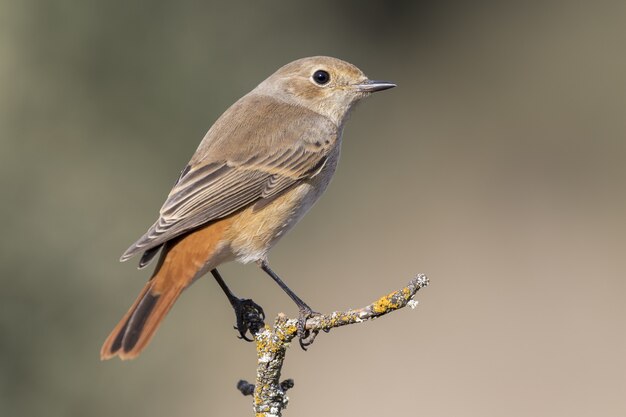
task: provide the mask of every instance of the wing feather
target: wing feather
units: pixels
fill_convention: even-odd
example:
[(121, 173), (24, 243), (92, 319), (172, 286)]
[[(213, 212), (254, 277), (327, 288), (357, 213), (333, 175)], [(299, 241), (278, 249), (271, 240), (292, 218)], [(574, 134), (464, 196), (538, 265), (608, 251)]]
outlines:
[[(274, 130), (274, 137), (268, 135), (264, 120), (256, 120), (256, 124), (263, 124), (263, 130), (253, 123), (249, 123), (245, 132), (240, 131), (227, 142), (223, 142), (225, 132), (220, 132), (220, 120), (237, 111), (237, 102), (212, 128), (199, 148), (191, 163), (184, 169), (160, 210), (159, 218), (139, 240), (130, 247), (121, 257), (123, 261), (137, 254), (154, 248), (188, 231), (231, 214), (248, 206), (258, 200), (271, 198), (295, 184), (317, 174), (324, 165), (331, 146), (322, 147), (310, 145), (315, 139), (301, 137), (303, 109), (294, 109), (292, 105), (282, 110), (285, 116), (280, 123), (283, 128)], [(313, 117), (309, 114), (308, 120), (325, 128), (319, 133), (336, 140), (338, 135), (336, 127), (327, 120)], [(238, 152), (225, 152), (226, 144)]]

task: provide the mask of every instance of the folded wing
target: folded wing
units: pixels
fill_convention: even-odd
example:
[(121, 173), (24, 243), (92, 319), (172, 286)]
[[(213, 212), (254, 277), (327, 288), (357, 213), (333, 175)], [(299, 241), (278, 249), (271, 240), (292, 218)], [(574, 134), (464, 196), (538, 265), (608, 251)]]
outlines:
[[(245, 131), (238, 130), (230, 142), (221, 136), (219, 141), (238, 150), (231, 159), (221, 146), (211, 148), (211, 142), (203, 151), (203, 158), (195, 164), (187, 167), (169, 194), (160, 211), (159, 218), (140, 239), (128, 248), (119, 260), (124, 261), (139, 253), (147, 251), (150, 255), (142, 264), (147, 263), (157, 248), (169, 240), (191, 230), (240, 210), (261, 199), (272, 198), (297, 183), (317, 174), (324, 165), (331, 146), (320, 146), (319, 141), (309, 136), (320, 132), (302, 127), (302, 117), (288, 108), (283, 110), (285, 116), (281, 121), (282, 128), (268, 135), (267, 129), (254, 129), (254, 123), (247, 125)], [(333, 129), (324, 121), (327, 132), (322, 132), (327, 137), (333, 136)], [(218, 132), (210, 131), (205, 140), (211, 141), (210, 134), (219, 134), (219, 119), (216, 123)], [(240, 152), (243, 145), (249, 152)], [(301, 137), (302, 132), (308, 133), (308, 136)], [(259, 138), (259, 131), (265, 136)], [(221, 118), (228, 117), (228, 112)]]

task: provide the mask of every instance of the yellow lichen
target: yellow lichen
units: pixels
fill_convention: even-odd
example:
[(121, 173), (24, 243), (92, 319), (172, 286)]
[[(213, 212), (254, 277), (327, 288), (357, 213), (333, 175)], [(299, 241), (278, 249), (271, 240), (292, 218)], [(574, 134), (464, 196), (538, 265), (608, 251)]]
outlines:
[(381, 298), (374, 303), (372, 307), (373, 313), (380, 314), (400, 307), (399, 303), (393, 301), (394, 296), (398, 293), (394, 292)]
[(405, 300), (409, 300), (411, 297), (411, 292), (409, 288), (403, 288), (402, 290), (402, 294)]

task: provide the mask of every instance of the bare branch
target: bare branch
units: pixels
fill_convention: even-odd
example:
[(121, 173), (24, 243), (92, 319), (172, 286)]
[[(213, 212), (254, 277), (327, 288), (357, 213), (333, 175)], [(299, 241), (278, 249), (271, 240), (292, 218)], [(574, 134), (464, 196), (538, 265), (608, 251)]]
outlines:
[[(293, 380), (280, 381), (281, 372), (287, 349), (292, 341), (297, 335), (297, 319), (289, 319), (282, 313), (276, 318), (273, 329), (266, 325), (254, 334), (257, 352), (257, 374), (254, 386), (254, 409), (257, 417), (280, 417), (288, 402), (285, 391), (293, 386)], [(328, 314), (315, 315), (306, 321), (306, 329), (314, 336), (321, 331), (328, 331), (333, 328), (365, 321), (376, 318), (407, 306), (414, 308), (417, 304), (413, 298), (417, 291), (429, 284), (428, 278), (423, 274), (418, 274), (406, 287), (382, 297), (371, 304), (363, 308)], [(239, 381), (238, 388), (244, 393), (249, 395), (253, 387), (245, 381)]]

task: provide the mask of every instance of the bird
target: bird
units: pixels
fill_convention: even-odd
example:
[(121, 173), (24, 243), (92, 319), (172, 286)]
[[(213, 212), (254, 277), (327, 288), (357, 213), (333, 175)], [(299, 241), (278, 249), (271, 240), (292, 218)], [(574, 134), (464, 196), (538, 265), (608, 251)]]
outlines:
[(339, 158), (344, 124), (354, 104), (375, 92), (396, 87), (392, 82), (371, 80), (357, 67), (340, 59), (324, 56), (316, 56), (300, 59), (284, 65), (226, 110), (209, 129), (168, 195), (154, 224), (121, 255), (120, 262), (141, 254), (139, 267), (143, 268), (160, 253), (153, 273), (128, 311), (110, 333), (99, 352), (102, 360), (118, 357), (123, 360), (136, 358), (148, 344), (166, 315), (183, 291), (195, 281), (210, 271), (226, 294), (234, 308), (241, 337), (246, 338), (245, 312), (251, 310), (263, 315), (262, 308), (251, 300), (237, 298), (228, 288), (216, 268), (226, 262), (255, 263), (264, 271), (289, 295), (299, 308), (298, 333), (303, 348), (306, 336), (305, 323), (315, 312), (291, 290), (269, 266), (268, 252), (305, 214), (324, 192), (336, 169)]

